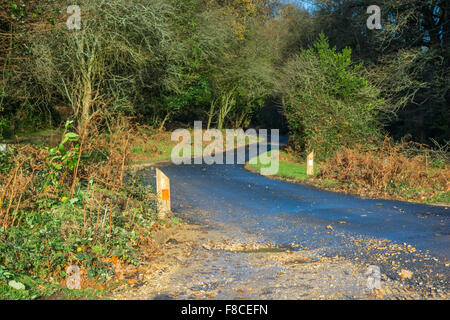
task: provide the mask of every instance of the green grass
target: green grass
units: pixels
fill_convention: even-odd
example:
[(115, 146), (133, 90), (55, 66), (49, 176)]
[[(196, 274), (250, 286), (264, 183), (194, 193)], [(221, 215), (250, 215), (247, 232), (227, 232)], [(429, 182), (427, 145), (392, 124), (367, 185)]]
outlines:
[(444, 203), (449, 204), (450, 202), (450, 191), (446, 191), (448, 192), (441, 192), (426, 201), (428, 203)]
[[(7, 272), (6, 273), (4, 268), (1, 268), (0, 273), (0, 298), (3, 300), (23, 300), (46, 299), (66, 299), (70, 300), (87, 299), (91, 300), (100, 298), (108, 292), (91, 288), (79, 290), (71, 290), (58, 284), (53, 284), (38, 278), (23, 274), (18, 276)], [(12, 280), (20, 283), (24, 285), (25, 289), (16, 289), (7, 284)]]
[[(298, 181), (303, 181), (310, 177), (306, 173), (306, 164), (293, 162), (295, 160), (291, 160), (292, 156), (285, 152), (280, 150), (280, 155), (279, 172), (274, 176), (283, 178), (292, 179)], [(262, 165), (260, 161), (260, 157), (258, 157), (256, 164), (252, 164), (248, 163), (248, 168), (260, 172), (261, 168), (269, 167), (271, 165)], [(315, 166), (314, 171), (316, 176), (319, 172), (318, 166)], [(267, 156), (271, 156), (271, 151), (267, 152)]]
[(342, 185), (342, 183), (338, 181), (332, 180), (327, 178), (325, 179), (315, 181), (320, 185), (327, 188), (331, 188), (336, 187), (340, 185)]
[(47, 283), (42, 284), (43, 289), (39, 289), (34, 285), (31, 286), (27, 285), (25, 290), (17, 290), (6, 284), (0, 285), (0, 296), (2, 300), (23, 300), (48, 299), (52, 300), (56, 299), (73, 300), (90, 300), (103, 299), (106, 292), (95, 289), (72, 290), (56, 285), (51, 285)]

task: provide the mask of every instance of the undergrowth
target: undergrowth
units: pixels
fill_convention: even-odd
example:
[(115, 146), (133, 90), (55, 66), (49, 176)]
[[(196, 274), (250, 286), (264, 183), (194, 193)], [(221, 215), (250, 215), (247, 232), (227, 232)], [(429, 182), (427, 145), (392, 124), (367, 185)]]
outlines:
[(408, 200), (416, 200), (428, 202), (448, 201), (450, 188), (450, 167), (448, 161), (448, 153), (443, 151), (438, 153), (422, 145), (410, 142), (394, 143), (387, 138), (381, 146), (365, 150), (362, 146), (351, 148), (343, 147), (327, 160), (321, 170), (319, 179), (328, 179), (344, 183), (346, 187), (364, 194), (378, 196), (388, 196)]
[(56, 147), (39, 147), (31, 145), (20, 145), (10, 148), (9, 152), (0, 154), (0, 295), (5, 299), (29, 299), (51, 294), (52, 289), (65, 287), (68, 267), (74, 264), (81, 269), (81, 288), (103, 288), (102, 283), (113, 278), (119, 266), (130, 265), (137, 266), (151, 259), (153, 254), (158, 250), (151, 238), (152, 231), (162, 227), (164, 222), (157, 220), (154, 191), (139, 176), (126, 174), (126, 167), (132, 156), (130, 146), (144, 143), (145, 135), (138, 129), (122, 125), (108, 134), (101, 134), (91, 129), (76, 133), (71, 128), (71, 122), (67, 122), (61, 139)]

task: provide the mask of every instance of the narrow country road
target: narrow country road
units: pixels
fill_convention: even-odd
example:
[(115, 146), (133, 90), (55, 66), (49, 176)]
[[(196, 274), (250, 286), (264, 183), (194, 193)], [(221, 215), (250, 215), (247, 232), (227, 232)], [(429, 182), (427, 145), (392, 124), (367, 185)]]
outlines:
[[(310, 186), (271, 179), (248, 171), (241, 165), (182, 165), (164, 164), (159, 166), (171, 180), (172, 208), (175, 214), (189, 221), (201, 223), (213, 229), (222, 226), (229, 232), (231, 237), (234, 230), (258, 236), (264, 242), (269, 242), (279, 248), (286, 248), (292, 250), (308, 250), (318, 256), (329, 257), (339, 256), (357, 262), (379, 266), (384, 276), (393, 280), (404, 280), (409, 285), (426, 290), (438, 290), (438, 292), (449, 292), (449, 278), (450, 243), (449, 230), (449, 208), (441, 206), (431, 206), (388, 200), (368, 199), (320, 190)], [(402, 270), (411, 271), (413, 275), (403, 278)]]

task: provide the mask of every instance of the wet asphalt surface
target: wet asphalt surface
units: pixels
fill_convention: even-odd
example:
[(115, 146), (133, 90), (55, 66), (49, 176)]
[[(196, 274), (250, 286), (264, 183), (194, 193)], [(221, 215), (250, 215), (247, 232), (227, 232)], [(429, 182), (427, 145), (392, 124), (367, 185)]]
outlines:
[[(428, 290), (439, 289), (447, 292), (449, 288), (450, 233), (449, 222), (450, 208), (443, 206), (433, 206), (396, 201), (376, 199), (365, 199), (360, 197), (325, 191), (310, 186), (271, 179), (246, 170), (242, 164), (186, 165), (167, 164), (158, 165), (171, 180), (172, 208), (175, 214), (188, 220), (205, 224), (213, 228), (217, 224), (231, 226), (237, 226), (249, 233), (258, 235), (265, 241), (269, 241), (280, 247), (286, 247), (293, 250), (312, 249), (324, 256), (342, 256), (368, 264), (380, 266), (382, 272), (392, 279), (399, 279), (399, 273), (402, 269), (413, 270), (414, 276), (408, 280), (409, 284)], [(195, 214), (195, 208), (208, 213), (208, 216)]]

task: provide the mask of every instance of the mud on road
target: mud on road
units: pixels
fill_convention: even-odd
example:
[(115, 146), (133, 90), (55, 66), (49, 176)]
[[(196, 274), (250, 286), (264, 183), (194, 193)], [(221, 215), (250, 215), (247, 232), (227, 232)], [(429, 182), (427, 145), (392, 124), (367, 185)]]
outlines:
[(274, 299), (448, 299), (448, 294), (443, 292), (431, 296), (427, 293), (418, 291), (402, 281), (394, 280), (381, 273), (380, 290), (369, 290), (366, 273), (368, 265), (341, 257), (326, 257), (313, 250), (293, 250), (277, 247), (258, 236), (248, 233), (236, 226), (218, 225), (212, 227), (195, 223), (182, 223), (174, 228), (164, 230), (155, 235), (155, 239), (164, 254), (153, 260), (147, 274), (136, 275), (140, 280), (133, 285), (126, 284), (116, 289), (112, 295), (111, 299)]

